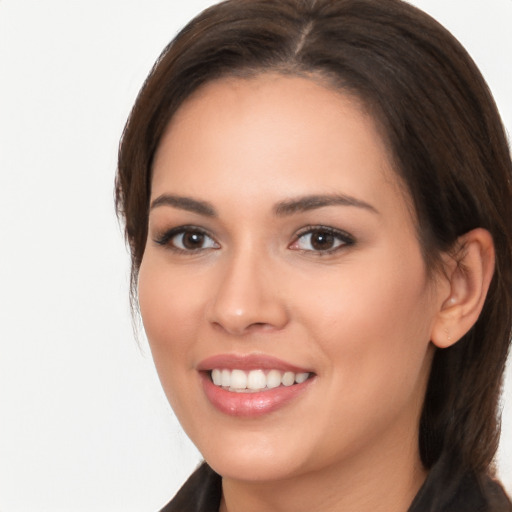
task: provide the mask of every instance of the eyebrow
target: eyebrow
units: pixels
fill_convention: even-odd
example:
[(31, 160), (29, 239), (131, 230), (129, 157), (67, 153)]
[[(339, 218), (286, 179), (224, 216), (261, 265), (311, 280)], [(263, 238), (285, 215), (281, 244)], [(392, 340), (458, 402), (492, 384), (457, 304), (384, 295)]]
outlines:
[[(288, 216), (296, 213), (303, 212), (329, 206), (346, 206), (362, 208), (377, 214), (379, 213), (376, 208), (366, 202), (344, 194), (332, 194), (330, 195), (307, 195), (278, 202), (274, 207), (274, 212), (276, 216)], [(217, 212), (211, 203), (204, 201), (194, 199), (189, 197), (167, 194), (162, 194), (151, 202), (150, 210), (162, 206), (169, 206), (188, 211), (209, 217), (217, 217)]]
[(361, 208), (369, 211), (378, 215), (378, 210), (370, 204), (366, 202), (344, 194), (333, 194), (331, 195), (309, 195), (282, 201), (275, 206), (274, 211), (277, 216), (285, 216), (292, 215), (299, 212), (304, 212), (315, 209), (330, 206), (347, 206)]
[(166, 194), (163, 194), (153, 200), (150, 206), (150, 210), (162, 206), (169, 206), (188, 211), (209, 217), (216, 217), (217, 213), (214, 207), (209, 202), (198, 200), (188, 197)]

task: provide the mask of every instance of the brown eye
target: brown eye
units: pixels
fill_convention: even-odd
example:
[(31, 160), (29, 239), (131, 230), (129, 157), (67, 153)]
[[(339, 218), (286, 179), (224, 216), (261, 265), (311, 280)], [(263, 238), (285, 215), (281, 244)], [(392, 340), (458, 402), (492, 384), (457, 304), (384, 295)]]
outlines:
[(317, 253), (326, 253), (333, 252), (342, 247), (353, 245), (355, 242), (353, 238), (345, 232), (329, 228), (317, 227), (319, 228), (311, 228), (299, 235), (294, 243), (289, 247), (292, 249)]
[(312, 248), (316, 250), (328, 250), (333, 248), (336, 241), (333, 235), (326, 232), (318, 231), (310, 234), (310, 243)]
[(197, 252), (208, 249), (216, 249), (220, 248), (219, 244), (203, 230), (197, 228), (185, 226), (173, 229), (165, 233), (160, 237), (154, 240), (157, 244), (168, 247), (170, 249), (180, 252)]
[(218, 245), (212, 238), (202, 231), (190, 229), (184, 229), (176, 233), (169, 239), (169, 243), (175, 248), (179, 250), (192, 252), (193, 251), (198, 251), (206, 249), (218, 248)]
[(197, 232), (186, 232), (182, 234), (177, 236), (176, 238), (181, 237), (181, 242), (182, 248), (190, 250), (195, 250), (203, 247), (205, 236), (203, 233)]

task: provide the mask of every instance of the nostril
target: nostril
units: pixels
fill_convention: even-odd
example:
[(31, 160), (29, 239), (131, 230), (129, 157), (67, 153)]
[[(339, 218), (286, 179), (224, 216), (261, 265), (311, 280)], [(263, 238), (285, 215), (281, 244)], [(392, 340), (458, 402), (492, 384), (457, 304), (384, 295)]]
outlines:
[(261, 322), (254, 322), (247, 326), (245, 329), (246, 332), (259, 332), (276, 331), (281, 329), (281, 325), (275, 325), (271, 323)]
[(257, 322), (250, 325), (249, 328), (254, 327), (254, 328), (267, 327), (272, 327), (269, 324), (261, 322)]

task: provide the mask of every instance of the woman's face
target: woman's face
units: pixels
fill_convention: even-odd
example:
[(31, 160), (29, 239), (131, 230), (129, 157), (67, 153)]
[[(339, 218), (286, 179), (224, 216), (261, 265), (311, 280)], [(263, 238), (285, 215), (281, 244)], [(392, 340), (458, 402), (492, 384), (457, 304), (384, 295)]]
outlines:
[(163, 388), (182, 426), (213, 468), (224, 476), (249, 480), (273, 480), (328, 468), (349, 466), (406, 453), (416, 461), (418, 423), (431, 361), (430, 336), (445, 288), (428, 279), (411, 210), (372, 118), (352, 98), (304, 78), (268, 74), (249, 79), (223, 79), (204, 86), (184, 103), (172, 120), (156, 154), (152, 183), (149, 234), (139, 278), (139, 299), (144, 324)]

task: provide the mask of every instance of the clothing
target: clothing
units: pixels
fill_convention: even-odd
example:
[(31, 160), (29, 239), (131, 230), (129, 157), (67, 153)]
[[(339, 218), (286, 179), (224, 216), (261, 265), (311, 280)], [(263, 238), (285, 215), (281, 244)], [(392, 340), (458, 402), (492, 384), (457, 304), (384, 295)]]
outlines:
[[(449, 466), (440, 461), (432, 469), (424, 484), (413, 501), (408, 512), (512, 512), (512, 505), (499, 483), (493, 480), (486, 475), (478, 475), (467, 473), (456, 476), (448, 474)], [(221, 477), (212, 470), (207, 464), (203, 463), (191, 476), (171, 501), (160, 512), (218, 512), (222, 493)]]

